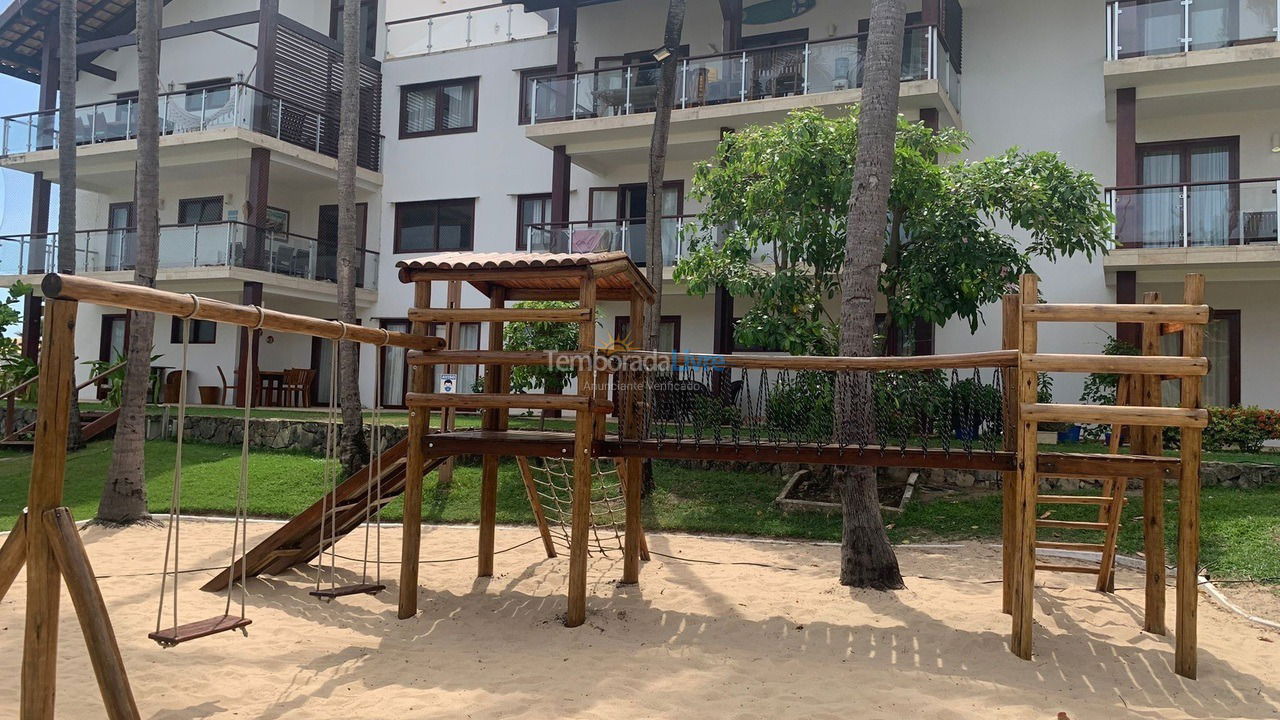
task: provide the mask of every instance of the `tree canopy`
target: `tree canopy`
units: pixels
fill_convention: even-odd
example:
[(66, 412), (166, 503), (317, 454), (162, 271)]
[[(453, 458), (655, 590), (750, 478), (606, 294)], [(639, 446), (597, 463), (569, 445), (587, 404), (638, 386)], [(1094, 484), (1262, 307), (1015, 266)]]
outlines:
[[(711, 161), (697, 164), (690, 195), (707, 206), (686, 240), (690, 250), (673, 271), (693, 294), (705, 294), (721, 284), (734, 296), (755, 300), (734, 331), (742, 344), (782, 348), (794, 354), (831, 354), (836, 350), (838, 318), (832, 318), (823, 302), (838, 297), (845, 246), (847, 213), (858, 141), (857, 108), (835, 118), (813, 109), (797, 110), (775, 125), (750, 127), (725, 136)], [(917, 318), (940, 325), (958, 316), (975, 332), (981, 321), (981, 309), (1012, 289), (1035, 257), (1051, 260), (1080, 253), (1091, 258), (1110, 249), (1112, 217), (1094, 175), (1071, 168), (1056, 153), (1011, 150), (980, 160), (940, 164), (935, 158), (959, 155), (970, 146), (970, 136), (954, 128), (935, 130), (899, 117), (884, 262), (878, 283), (893, 324), (908, 328)]]

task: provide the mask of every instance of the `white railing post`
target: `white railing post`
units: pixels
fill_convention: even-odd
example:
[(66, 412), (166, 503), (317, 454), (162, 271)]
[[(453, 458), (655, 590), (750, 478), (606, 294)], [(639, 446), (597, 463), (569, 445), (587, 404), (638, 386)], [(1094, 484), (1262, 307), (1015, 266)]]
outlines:
[(315, 152), (320, 153), (321, 149), (321, 139), (323, 118), (320, 114), (316, 114)]
[(170, 97), (167, 95), (164, 96), (164, 106), (162, 112), (160, 134), (163, 135), (168, 124), (169, 103)]
[(513, 40), (513, 6), (509, 5), (507, 7), (507, 40)]
[(428, 18), (427, 25), (427, 53), (432, 52), (433, 44), (433, 30), (434, 22), (433, 18)]
[(1118, 217), (1116, 214), (1116, 192), (1113, 190), (1108, 190), (1104, 192), (1104, 199), (1113, 218), (1111, 225), (1111, 235), (1114, 242), (1119, 242), (1118, 233)]
[(472, 28), (472, 14), (469, 10), (465, 17), (466, 21), (465, 47), (470, 47), (472, 40), (471, 34)]
[(240, 127), (240, 121), (239, 108), (241, 91), (243, 86), (237, 83), (234, 87), (234, 91), (232, 99), (232, 109), (233, 125), (236, 127)]
[(540, 79), (534, 78), (530, 102), (530, 124), (537, 124), (538, 92), (540, 83)]
[[(632, 86), (632, 75), (633, 77), (632, 67), (628, 66), (624, 77), (625, 91), (624, 114), (629, 116), (632, 112), (631, 94)], [(575, 102), (576, 105), (576, 97)]]
[(1191, 48), (1191, 44), (1193, 39), (1191, 35), (1191, 7), (1194, 0), (1181, 0), (1181, 4), (1183, 9), (1183, 37), (1180, 39), (1183, 47), (1183, 52), (1189, 52)]
[(1184, 185), (1180, 188), (1181, 194), (1181, 213), (1182, 235), (1182, 247), (1189, 247), (1189, 190), (1188, 186)]
[(281, 139), (282, 129), (282, 119), (283, 109), (282, 100), (278, 98), (275, 99), (276, 108), (275, 119), (276, 119), (275, 128), (275, 133), (274, 137), (277, 139)]
[(1123, 48), (1120, 42), (1121, 31), (1120, 30), (1120, 15), (1124, 12), (1120, 4), (1117, 0), (1111, 4), (1111, 14), (1109, 19), (1113, 34), (1109, 51), (1113, 60), (1119, 60), (1121, 52)]
[(926, 60), (926, 67), (927, 79), (933, 80), (937, 80), (938, 76), (937, 69), (936, 34), (936, 30), (935, 26), (928, 26), (926, 34), (927, 49)]
[(1276, 27), (1273, 28), (1273, 32), (1275, 33), (1276, 41), (1280, 43), (1280, 0), (1276, 0)]
[(688, 66), (689, 64), (687, 59), (682, 61), (681, 70), (681, 91), (681, 108), (687, 108), (687, 88)]
[[(90, 135), (89, 139), (90, 143), (96, 142), (96, 112), (91, 113), (90, 131)], [(59, 144), (59, 146), (61, 142), (61, 138)]]
[(10, 119), (6, 118), (3, 121), (3, 138), (0, 142), (0, 156), (6, 156), (8, 155), (10, 124)]
[(745, 103), (746, 97), (746, 90), (747, 80), (746, 78), (747, 54), (744, 50), (740, 57), (741, 74), (740, 91), (740, 101)]
[(573, 87), (572, 96), (570, 100), (571, 108), (571, 115), (573, 119), (577, 119), (579, 105), (578, 101), (580, 89), (580, 84), (581, 76), (578, 74), (574, 74), (573, 79)]
[(193, 235), (192, 258), (192, 263), (191, 267), (196, 267), (199, 265), (198, 260), (198, 249), (200, 225), (196, 223)]
[(802, 94), (806, 95), (809, 94), (810, 80), (810, 67), (811, 45), (805, 42), (803, 53), (803, 65), (802, 88)]

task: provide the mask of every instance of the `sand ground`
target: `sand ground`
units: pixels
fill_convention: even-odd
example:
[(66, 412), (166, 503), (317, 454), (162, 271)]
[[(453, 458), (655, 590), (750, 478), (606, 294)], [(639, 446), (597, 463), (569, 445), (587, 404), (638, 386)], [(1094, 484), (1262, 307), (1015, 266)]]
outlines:
[[(153, 575), (161, 563), (165, 531), (155, 528), (87, 529), (83, 534), (110, 610), (143, 717), (159, 719), (272, 718), (598, 717), (763, 718), (1056, 718), (1061, 711), (1071, 718), (1280, 718), (1280, 635), (1249, 625), (1201, 598), (1199, 681), (1173, 675), (1171, 639), (1140, 632), (1140, 576), (1121, 570), (1114, 597), (1088, 590), (1086, 576), (1042, 574), (1036, 598), (1036, 658), (1024, 663), (1007, 652), (1008, 618), (1001, 614), (998, 552), (978, 544), (957, 550), (902, 549), (899, 555), (910, 589), (892, 594), (850, 590), (835, 581), (837, 548), (651, 534), (652, 549), (684, 560), (653, 557), (638, 587), (618, 587), (621, 560), (601, 557), (590, 565), (589, 620), (578, 630), (561, 627), (567, 558), (547, 559), (536, 542), (498, 556), (496, 577), (476, 580), (474, 560), (423, 565), (419, 616), (405, 622), (395, 619), (396, 566), (384, 567), (388, 592), (325, 603), (306, 595), (313, 578), (303, 573), (250, 581), (248, 637), (227, 633), (164, 651), (145, 637), (154, 628), (159, 578)], [(76, 622), (64, 594), (58, 693), (59, 718), (92, 718), (104, 714)], [(0, 606), (0, 716), (16, 714), (26, 579), (21, 577)], [(230, 524), (184, 521), (184, 563), (188, 568), (214, 565), (226, 558)], [(424, 530), (424, 559), (463, 558), (475, 552), (475, 528), (432, 527)], [(194, 573), (181, 580), (184, 622), (222, 613), (223, 599), (196, 590), (209, 573)], [(531, 528), (501, 528), (497, 547), (506, 548), (534, 537)], [(398, 557), (399, 530), (384, 530), (384, 558)], [(340, 545), (342, 554), (359, 555), (364, 538), (358, 533)], [(273, 526), (254, 523), (250, 539), (266, 536)]]

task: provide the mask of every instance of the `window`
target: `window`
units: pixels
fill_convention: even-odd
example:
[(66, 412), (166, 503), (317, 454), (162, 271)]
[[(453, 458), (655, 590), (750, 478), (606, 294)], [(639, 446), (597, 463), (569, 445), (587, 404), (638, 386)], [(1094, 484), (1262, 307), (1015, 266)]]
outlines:
[(909, 356), (932, 355), (934, 351), (934, 335), (935, 327), (927, 321), (918, 320), (909, 328), (900, 327), (896, 324), (888, 329), (887, 336), (885, 331), (887, 318), (884, 313), (876, 313), (876, 334), (885, 338), (881, 354), (892, 356)]
[(473, 245), (475, 204), (474, 199), (396, 203), (395, 211), (394, 253), (447, 251), (454, 250), (471, 250)]
[(214, 197), (183, 199), (179, 200), (178, 215), (178, 224), (186, 225), (216, 223), (222, 221), (223, 200), (221, 196)]
[[(1239, 310), (1224, 310), (1214, 309), (1204, 332), (1204, 355), (1210, 360), (1210, 371), (1204, 378), (1202, 387), (1204, 405), (1208, 407), (1238, 406), (1242, 403), (1241, 386), (1241, 314)], [(1160, 344), (1161, 355), (1182, 355), (1182, 332), (1163, 335)], [(1180, 402), (1180, 380), (1167, 380), (1162, 382), (1162, 403), (1167, 406), (1177, 406)]]
[[(378, 4), (376, 0), (361, 0), (361, 5), (359, 23), (361, 35), (363, 54), (367, 57), (376, 57), (377, 19)], [(330, 25), (329, 36), (341, 44), (342, 18), (344, 4), (343, 0), (333, 0), (331, 7)]]
[[(520, 97), (518, 117), (518, 123), (522, 125), (530, 124), (533, 118), (531, 110), (533, 101), (535, 99), (534, 86), (535, 81), (554, 76), (556, 71), (555, 65), (542, 67), (520, 70)], [(556, 109), (556, 96), (543, 85), (536, 97), (537, 101), (536, 116), (540, 118), (548, 118), (554, 116)]]
[[(191, 329), (190, 344), (212, 344), (216, 342), (216, 323), (211, 320), (191, 320)], [(183, 327), (185, 322), (182, 318), (172, 317), (170, 342), (174, 344), (181, 344), (183, 340)]]
[[(1185, 214), (1181, 190), (1175, 187), (1142, 192), (1134, 197), (1138, 200), (1139, 237), (1125, 237), (1126, 243), (1150, 247), (1173, 247), (1183, 245), (1184, 238), (1189, 246), (1229, 245), (1238, 242), (1240, 186), (1225, 184), (1195, 185), (1187, 189)], [(1157, 185), (1185, 183), (1211, 183), (1239, 178), (1239, 137), (1230, 137), (1141, 144), (1137, 150), (1138, 181), (1140, 185)]]
[(517, 225), (516, 250), (529, 250), (528, 242), (531, 232), (537, 236), (534, 243), (534, 248), (540, 250), (550, 247), (549, 238), (544, 237), (549, 231), (545, 224), (551, 221), (551, 209), (552, 197), (550, 193), (522, 195), (517, 198)]
[(184, 98), (185, 109), (189, 112), (196, 113), (214, 111), (222, 109), (230, 102), (231, 94), (230, 83), (232, 82), (230, 78), (219, 78), (210, 80), (187, 83), (185, 87), (187, 92)]
[(406, 86), (401, 89), (400, 134), (401, 139), (476, 131), (477, 127), (478, 101), (478, 77), (442, 81)]
[[(681, 317), (674, 315), (664, 315), (660, 320), (658, 352), (680, 352), (680, 337)], [(615, 343), (624, 343), (637, 348), (643, 345), (643, 338), (628, 338), (631, 330), (629, 316), (620, 316), (615, 319), (615, 330), (614, 339)]]

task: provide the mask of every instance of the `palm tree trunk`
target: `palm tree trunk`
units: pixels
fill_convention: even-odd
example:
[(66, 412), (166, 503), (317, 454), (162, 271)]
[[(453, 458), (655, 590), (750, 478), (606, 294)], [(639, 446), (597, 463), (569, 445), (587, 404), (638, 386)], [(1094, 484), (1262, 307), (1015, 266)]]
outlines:
[[(59, 110), (58, 117), (60, 141), (58, 145), (59, 175), (58, 272), (72, 275), (75, 271), (76, 194), (76, 121), (75, 116), (76, 94), (77, 23), (76, 0), (60, 0), (59, 27)], [(80, 408), (77, 396), (73, 393), (71, 399), (67, 449), (73, 451), (84, 447)]]
[[(120, 412), (111, 460), (97, 515), (99, 521), (118, 524), (129, 524), (149, 519), (144, 469), (145, 415), (150, 373), (149, 365), (154, 333), (153, 313), (131, 312)], [(136, 0), (136, 14), (138, 69), (139, 76), (136, 187), (138, 237), (134, 283), (146, 287), (155, 287), (158, 258), (159, 226), (159, 31), (163, 0)]]
[(661, 62), (656, 102), (656, 109), (649, 155), (646, 212), (646, 276), (658, 292), (653, 306), (647, 314), (645, 328), (635, 328), (636, 332), (643, 332), (647, 350), (657, 350), (660, 325), (663, 278), (662, 215), (663, 186), (677, 68), (679, 64), (678, 48), (682, 36), (687, 0), (669, 0), (663, 46), (671, 54)]
[[(875, 305), (879, 273), (884, 254), (888, 204), (892, 178), (905, 17), (904, 0), (872, 0), (856, 161), (849, 205), (845, 261), (842, 273), (840, 352), (847, 356), (868, 356), (874, 353)], [(874, 468), (839, 468), (836, 475), (843, 511), (840, 582), (845, 585), (881, 589), (904, 588), (898, 563), (886, 534), (880, 512)], [(836, 429), (840, 442), (875, 443), (874, 411), (869, 373), (855, 373), (838, 381), (835, 403)]]
[[(357, 0), (346, 0), (343, 4), (343, 79), (340, 102), (340, 129), (337, 166), (338, 184), (338, 248), (337, 297), (340, 321), (354, 324), (357, 320), (355, 304), (356, 274), (359, 262), (357, 243), (358, 235), (355, 190), (360, 110), (359, 77), (361, 45), (359, 17), (361, 2)], [(363, 420), (359, 381), (359, 348), (355, 342), (341, 342), (339, 349), (339, 378), (342, 421), (340, 456), (348, 475), (368, 463), (369, 450), (363, 432)]]

